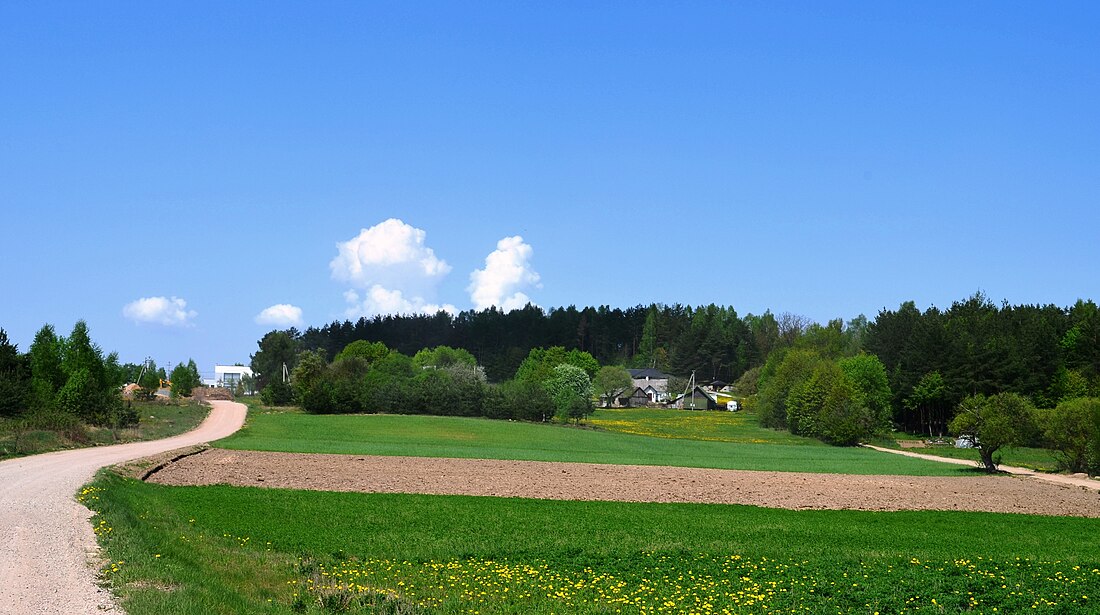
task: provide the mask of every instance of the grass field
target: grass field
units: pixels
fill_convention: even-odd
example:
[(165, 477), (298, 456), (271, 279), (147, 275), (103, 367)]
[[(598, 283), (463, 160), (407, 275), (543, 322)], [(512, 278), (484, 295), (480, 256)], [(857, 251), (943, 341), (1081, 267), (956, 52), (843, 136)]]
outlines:
[(789, 511), (740, 506), (578, 502), (472, 497), (329, 493), (225, 487), (170, 488), (140, 483), (105, 473), (81, 496), (98, 514), (93, 520), (110, 560), (104, 576), (123, 596), (130, 615), (194, 613), (861, 613), (1083, 613), (1100, 611), (1100, 524), (1097, 520), (974, 513), (917, 512)]
[(72, 448), (106, 445), (128, 442), (160, 439), (188, 431), (198, 426), (209, 412), (210, 407), (194, 402), (148, 402), (134, 401), (133, 404), (140, 418), (138, 427), (117, 429), (87, 426), (64, 430), (36, 428), (33, 424), (27, 426), (19, 425), (17, 420), (0, 420), (0, 459)]
[(635, 408), (631, 409), (599, 409), (588, 419), (591, 425), (600, 429), (622, 433), (667, 438), (707, 441), (764, 444), (778, 444), (808, 446), (824, 446), (820, 441), (793, 435), (784, 430), (761, 428), (756, 414), (747, 412), (701, 411), (689, 411), (670, 409)]
[(754, 421), (727, 413), (650, 410), (596, 412), (592, 424), (625, 432), (632, 425), (663, 437), (555, 425), (452, 417), (384, 415), (309, 415), (295, 411), (250, 412), (247, 426), (236, 434), (215, 444), (222, 448), (272, 451), (581, 462), (854, 474), (957, 475), (972, 473), (970, 469), (856, 448), (831, 447), (818, 442), (759, 427)]

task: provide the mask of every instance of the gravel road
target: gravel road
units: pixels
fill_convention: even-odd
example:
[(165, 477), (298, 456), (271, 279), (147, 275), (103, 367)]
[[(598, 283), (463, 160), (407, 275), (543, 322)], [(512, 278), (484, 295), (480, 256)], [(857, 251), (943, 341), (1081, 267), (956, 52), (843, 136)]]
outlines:
[(96, 568), (99, 556), (95, 536), (89, 523), (90, 511), (74, 499), (75, 493), (102, 467), (228, 436), (243, 426), (247, 408), (243, 404), (226, 401), (211, 401), (213, 409), (203, 423), (192, 432), (161, 440), (57, 452), (0, 462), (0, 615), (41, 614), (85, 615), (123, 612), (114, 603), (110, 594), (96, 585)]

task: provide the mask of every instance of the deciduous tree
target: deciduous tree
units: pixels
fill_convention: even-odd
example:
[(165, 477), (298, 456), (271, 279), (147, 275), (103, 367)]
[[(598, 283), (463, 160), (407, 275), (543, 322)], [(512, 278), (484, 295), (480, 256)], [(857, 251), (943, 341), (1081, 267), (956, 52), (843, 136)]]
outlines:
[(959, 406), (957, 416), (951, 421), (950, 428), (952, 433), (971, 440), (978, 448), (983, 466), (989, 472), (995, 472), (998, 461), (994, 457), (995, 453), (1002, 449), (1022, 445), (1032, 436), (1035, 430), (1034, 418), (1035, 410), (1034, 405), (1026, 398), (1017, 393), (998, 393), (989, 397), (979, 394), (966, 397)]
[(624, 368), (617, 366), (604, 366), (598, 372), (593, 382), (593, 387), (600, 397), (605, 402), (607, 407), (613, 405), (613, 398), (616, 393), (632, 386), (633, 381), (628, 371)]
[(1041, 421), (1044, 434), (1053, 449), (1058, 451), (1060, 464), (1069, 472), (1088, 472), (1093, 475), (1100, 475), (1100, 398), (1076, 398), (1059, 403), (1057, 407), (1044, 413)]

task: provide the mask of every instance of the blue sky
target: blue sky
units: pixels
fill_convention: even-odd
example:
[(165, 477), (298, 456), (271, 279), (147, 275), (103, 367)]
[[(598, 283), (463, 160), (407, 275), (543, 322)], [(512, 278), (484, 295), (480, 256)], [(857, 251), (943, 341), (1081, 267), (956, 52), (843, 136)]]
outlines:
[(195, 358), (205, 372), (216, 362), (245, 361), (269, 326), (255, 321), (271, 305), (282, 320), (318, 325), (361, 312), (530, 300), (540, 305), (731, 304), (740, 312), (789, 311), (820, 320), (874, 313), (906, 300), (946, 306), (981, 289), (997, 302), (1066, 304), (1098, 296), (1100, 161), (1100, 6), (1093, 2), (788, 3), (526, 3), (208, 3), (190, 2), (0, 3), (0, 205), (2, 212), (0, 324), (23, 350), (46, 321), (66, 332), (82, 317), (101, 346), (135, 362), (150, 354), (161, 364)]

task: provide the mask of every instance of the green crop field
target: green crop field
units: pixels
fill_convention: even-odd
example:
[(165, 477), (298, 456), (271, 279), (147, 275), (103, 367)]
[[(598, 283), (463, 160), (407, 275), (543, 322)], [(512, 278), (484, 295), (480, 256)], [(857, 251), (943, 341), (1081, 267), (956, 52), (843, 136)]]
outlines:
[(97, 512), (93, 521), (110, 561), (103, 575), (121, 594), (130, 615), (200, 613), (772, 613), (1086, 613), (1100, 609), (1100, 520), (950, 512), (785, 511), (743, 506), (577, 502), (474, 497), (331, 493), (230, 487), (160, 487), (104, 473), (80, 497)]
[[(919, 475), (965, 475), (974, 471), (968, 468), (919, 460), (864, 449), (831, 447), (815, 441), (759, 427), (754, 420), (736, 417), (728, 413), (649, 410), (597, 412), (592, 423), (618, 431), (472, 418), (390, 415), (310, 415), (294, 411), (251, 412), (246, 428), (214, 445), (225, 448), (269, 451), (558, 461), (831, 473)], [(645, 430), (663, 437), (622, 433), (631, 429)]]

